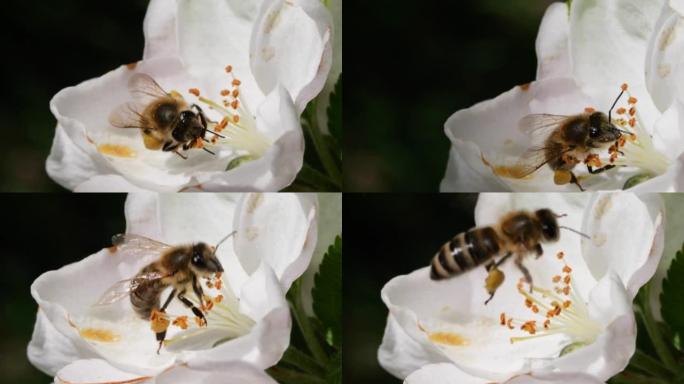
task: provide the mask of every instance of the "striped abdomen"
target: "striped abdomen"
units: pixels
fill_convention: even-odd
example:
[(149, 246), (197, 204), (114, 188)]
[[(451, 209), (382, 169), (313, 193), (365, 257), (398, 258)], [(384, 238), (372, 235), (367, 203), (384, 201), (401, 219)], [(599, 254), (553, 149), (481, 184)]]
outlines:
[[(130, 300), (133, 308), (140, 318), (148, 320), (153, 309), (160, 309), (160, 295), (167, 285), (163, 284), (161, 279), (142, 282), (137, 288), (130, 292)], [(142, 270), (138, 275), (151, 272), (155, 272), (156, 269), (151, 265), (149, 265)]]
[(484, 263), (496, 256), (500, 250), (498, 236), (492, 227), (484, 227), (482, 228), (475, 228), (463, 233), (458, 234), (450, 241), (444, 244), (433, 258), (431, 265), (431, 279), (436, 280), (443, 279), (460, 274)]

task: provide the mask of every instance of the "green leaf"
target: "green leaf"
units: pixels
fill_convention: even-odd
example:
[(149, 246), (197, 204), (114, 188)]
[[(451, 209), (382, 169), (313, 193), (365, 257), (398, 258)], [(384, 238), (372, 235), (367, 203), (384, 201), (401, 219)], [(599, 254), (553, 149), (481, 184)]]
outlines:
[(326, 382), (329, 384), (342, 384), (342, 367), (341, 352), (337, 352), (331, 359), (327, 369)]
[(330, 331), (332, 335), (330, 346), (341, 347), (342, 329), (341, 321), (342, 317), (342, 273), (341, 269), (342, 243), (341, 237), (337, 236), (333, 245), (330, 246), (322, 261), (318, 272), (314, 278), (314, 286), (312, 292), (314, 312), (323, 325), (327, 335)]
[(684, 244), (682, 250), (678, 251), (667, 272), (666, 278), (663, 281), (662, 292), (660, 296), (661, 308), (661, 315), (672, 331), (675, 338), (681, 338), (684, 334), (684, 306), (681, 305), (684, 300)]
[(342, 140), (342, 74), (340, 74), (334, 89), (330, 96), (330, 103), (327, 109), (328, 121), (328, 127), (331, 134), (337, 141), (339, 144)]

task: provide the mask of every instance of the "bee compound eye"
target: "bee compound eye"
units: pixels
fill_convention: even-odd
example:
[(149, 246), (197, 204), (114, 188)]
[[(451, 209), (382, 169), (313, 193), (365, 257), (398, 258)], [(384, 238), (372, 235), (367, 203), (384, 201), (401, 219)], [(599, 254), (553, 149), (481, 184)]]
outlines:
[(597, 127), (593, 126), (591, 128), (590, 126), (590, 131), (589, 133), (591, 137), (597, 137), (599, 134), (599, 129)]

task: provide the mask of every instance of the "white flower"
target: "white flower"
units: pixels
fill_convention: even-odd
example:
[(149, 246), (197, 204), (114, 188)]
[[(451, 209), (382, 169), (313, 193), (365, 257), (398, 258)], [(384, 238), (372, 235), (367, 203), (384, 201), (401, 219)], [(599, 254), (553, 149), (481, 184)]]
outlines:
[[(562, 229), (559, 242), (543, 244), (544, 254), (538, 259), (527, 257), (524, 263), (530, 271), (535, 288), (531, 294), (528, 285), (518, 282), (522, 275), (512, 262), (502, 264), (506, 279), (489, 304), (484, 305), (487, 294), (484, 288), (485, 268), (479, 268), (445, 281), (432, 281), (427, 267), (393, 279), (383, 287), (382, 298), (390, 311), (384, 338), (378, 354), (381, 365), (397, 377), (406, 378), (417, 370), (425, 369), (413, 377), (428, 377), (439, 375), (439, 370), (448, 370), (469, 378), (467, 383), (483, 383), (508, 380), (519, 375), (571, 374), (584, 373), (604, 381), (624, 369), (635, 349), (635, 322), (631, 304), (638, 290), (654, 273), (663, 248), (662, 207), (658, 195), (637, 196), (629, 193), (605, 194), (481, 195), (475, 211), (475, 220), (478, 226), (495, 224), (503, 214), (512, 210), (549, 208), (558, 214), (566, 214), (558, 223), (590, 235), (592, 240), (584, 240), (574, 233)], [(409, 381), (413, 383), (433, 381)]]
[[(252, 2), (220, 0), (191, 1), (185, 0), (152, 0), (144, 22), (145, 49), (142, 61), (116, 69), (100, 77), (60, 91), (51, 102), (51, 109), (58, 122), (53, 147), (47, 162), (48, 174), (64, 187), (78, 191), (131, 191), (141, 189), (161, 191), (197, 190), (227, 191), (253, 190), (276, 191), (290, 184), (302, 166), (304, 143), (299, 117), (305, 106), (324, 86), (332, 61), (332, 23), (330, 13), (318, 0), (267, 0)], [(208, 118), (225, 126), (218, 141), (205, 144), (215, 155), (195, 148), (185, 151), (186, 161), (175, 153), (147, 149), (139, 129), (114, 128), (108, 120), (112, 110), (133, 99), (128, 87), (129, 79), (136, 73), (148, 74), (167, 92), (177, 91), (187, 102), (201, 106)], [(208, 129), (218, 130), (211, 122)]]
[[(461, 371), (452, 364), (443, 363), (431, 364), (421, 368), (408, 376), (404, 382), (406, 384), (421, 384), (425, 383), (438, 384), (471, 384), (482, 383), (482, 379), (468, 374)], [(520, 375), (505, 381), (503, 384), (604, 384), (603, 382), (590, 375), (579, 373), (567, 374), (548, 373), (533, 376), (527, 375)]]
[[(317, 222), (317, 203), (314, 195), (276, 194), (251, 194), (242, 196), (191, 194), (186, 195), (141, 193), (129, 196), (126, 205), (127, 232), (148, 237), (173, 245), (202, 241), (213, 245), (233, 230), (238, 230), (234, 238), (218, 248), (217, 254), (225, 271), (220, 284), (205, 285), (205, 293), (212, 298), (213, 307), (207, 311), (207, 326), (200, 327), (196, 325), (191, 311), (174, 299), (166, 311), (170, 318), (179, 322), (169, 327), (164, 346), (157, 355), (157, 343), (149, 321), (137, 318), (128, 299), (106, 306), (94, 306), (103, 293), (117, 281), (133, 278), (149, 261), (125, 247), (104, 249), (76, 263), (42, 274), (32, 285), (31, 292), (39, 307), (34, 333), (28, 348), (29, 359), (36, 367), (57, 378), (57, 382), (80, 382), (152, 379), (159, 374), (158, 382), (179, 382), (175, 375), (190, 375), (187, 370), (200, 371), (197, 375), (219, 382), (226, 372), (245, 378), (245, 382), (273, 382), (261, 371), (277, 363), (289, 344), (291, 320), (285, 294), (291, 283), (306, 269), (316, 244)], [(199, 306), (197, 298), (188, 294), (189, 299)], [(181, 322), (186, 320), (188, 327), (184, 330)]]
[[(610, 0), (600, 1), (577, 0), (572, 2), (570, 13), (565, 3), (556, 3), (550, 6), (541, 24), (536, 44), (538, 65), (536, 81), (513, 89), (495, 98), (457, 112), (446, 121), (445, 131), (452, 144), (446, 172), (440, 188), (444, 191), (495, 191), (512, 190), (579, 191), (574, 184), (556, 185), (551, 167), (544, 166), (527, 178), (516, 178), (515, 164), (523, 153), (538, 142), (518, 129), (519, 122), (524, 115), (541, 113), (567, 115), (582, 113), (588, 107), (607, 112), (625, 82), (630, 87), (617, 106), (627, 107), (621, 116), (616, 108), (612, 114), (613, 119), (624, 119), (623, 129), (636, 134), (636, 141), (627, 141), (615, 163), (626, 166), (596, 175), (589, 175), (582, 163), (573, 169), (586, 189), (622, 189), (629, 179), (636, 176), (647, 180), (635, 187), (633, 191), (669, 191), (684, 190), (684, 173), (682, 169), (684, 146), (683, 102), (684, 94), (678, 78), (684, 75), (684, 53), (680, 31), (684, 25), (676, 2), (631, 0), (625, 1)], [(605, 150), (597, 152), (605, 165), (609, 159)], [(635, 97), (636, 103), (628, 104), (628, 96)], [(635, 106), (634, 115), (629, 114), (631, 106)], [(628, 121), (634, 118), (633, 127)]]

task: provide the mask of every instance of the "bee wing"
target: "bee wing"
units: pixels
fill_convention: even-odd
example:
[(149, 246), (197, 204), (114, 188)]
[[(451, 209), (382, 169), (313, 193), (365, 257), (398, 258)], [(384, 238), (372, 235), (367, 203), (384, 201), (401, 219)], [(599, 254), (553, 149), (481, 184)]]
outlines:
[(131, 279), (122, 280), (117, 282), (107, 289), (100, 298), (94, 305), (99, 306), (109, 305), (129, 296), (131, 292), (138, 288), (144, 282), (157, 280), (166, 276), (160, 272), (155, 271), (138, 275)]
[(517, 178), (523, 178), (535, 172), (546, 164), (559, 158), (564, 154), (572, 150), (572, 148), (568, 148), (564, 149), (560, 147), (535, 146), (528, 149), (518, 160), (515, 166)]
[(155, 259), (159, 257), (162, 253), (171, 248), (171, 246), (167, 244), (153, 240), (143, 236), (134, 234), (127, 233), (125, 234), (117, 234), (112, 237), (112, 243), (116, 248), (116, 252), (130, 253), (136, 256), (146, 258)]
[(119, 128), (147, 128), (142, 113), (145, 107), (141, 104), (136, 102), (127, 102), (114, 109), (110, 114), (109, 121), (112, 126)]
[(144, 104), (148, 104), (153, 101), (160, 98), (169, 97), (168, 93), (164, 91), (152, 77), (143, 73), (136, 73), (129, 79), (128, 88), (135, 100)]
[(534, 139), (538, 140), (542, 140), (548, 137), (562, 122), (568, 118), (568, 116), (547, 114), (531, 114), (523, 117), (519, 122), (519, 130)]

